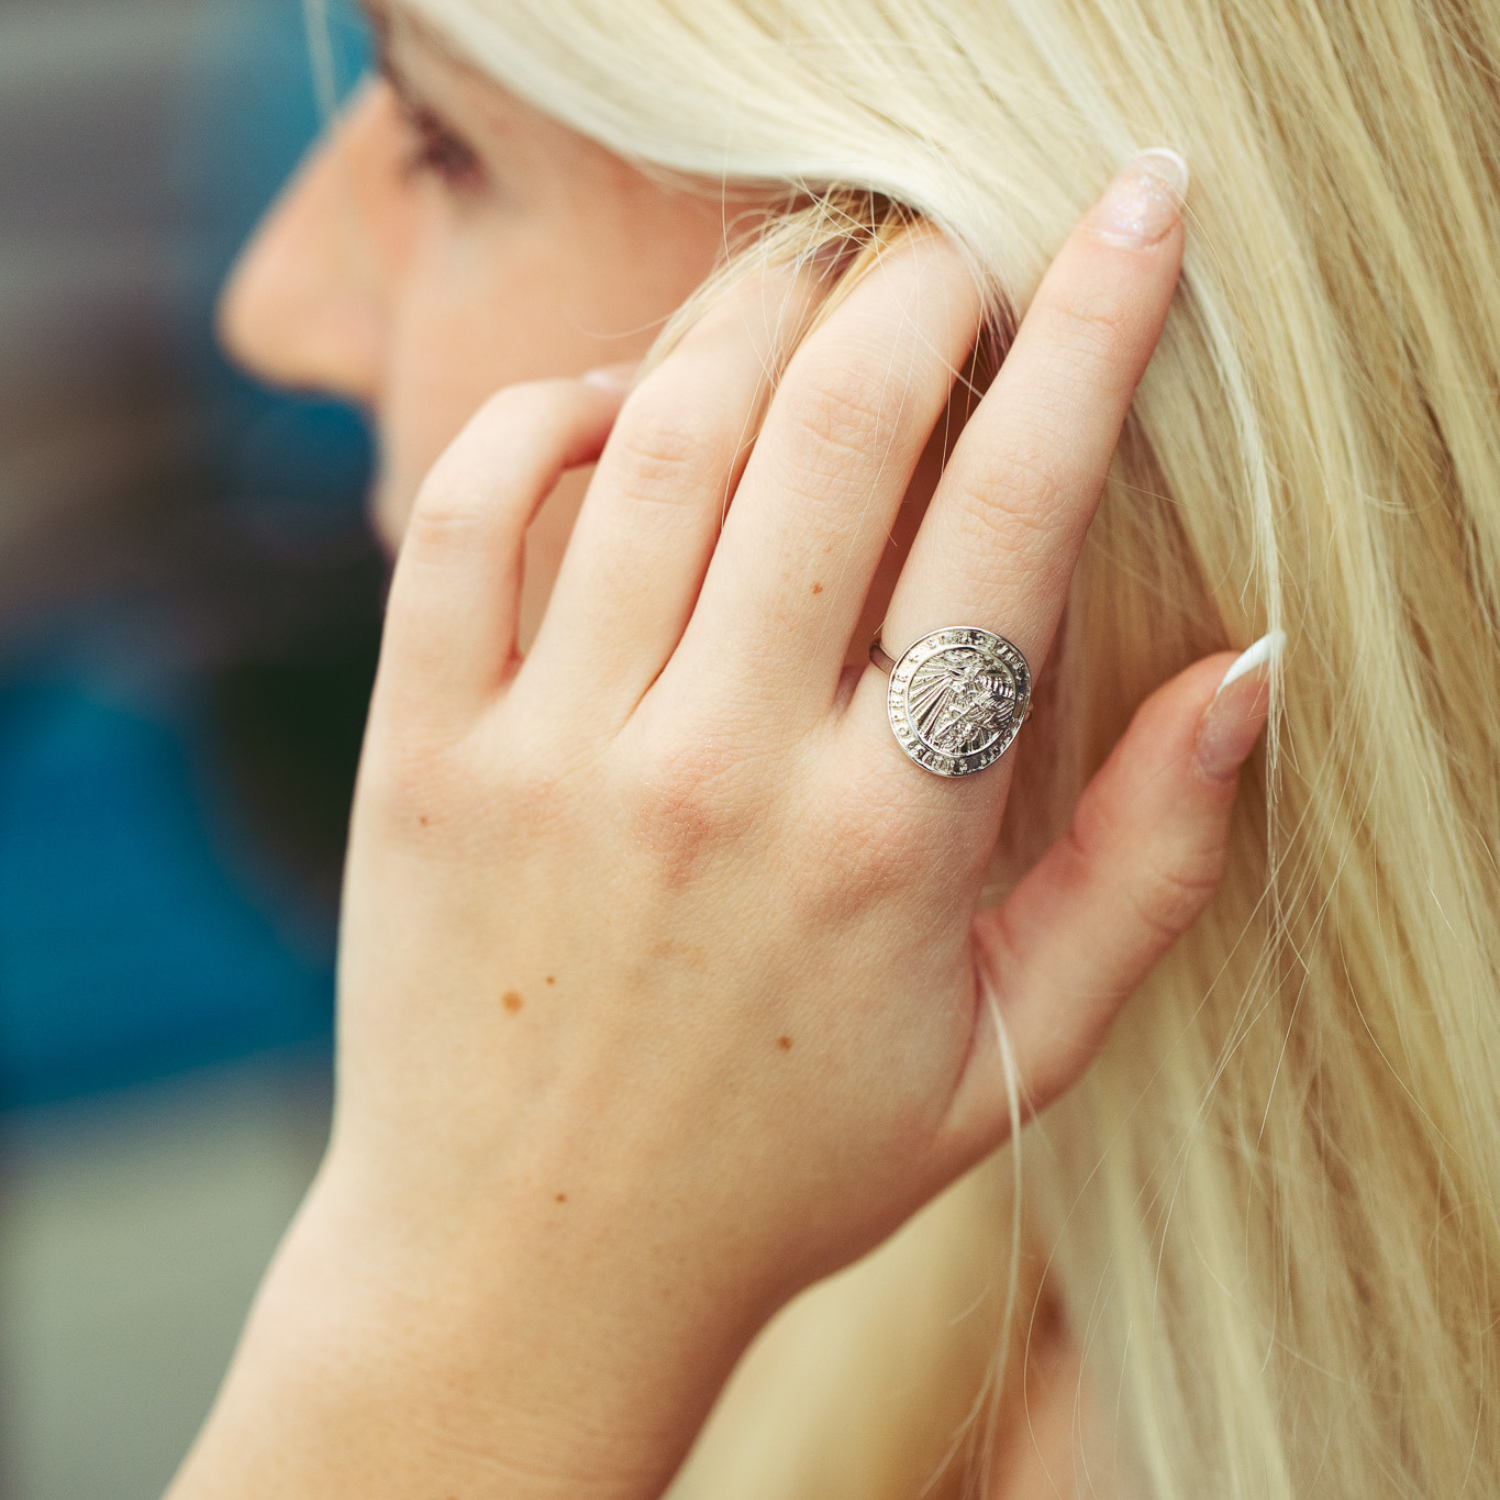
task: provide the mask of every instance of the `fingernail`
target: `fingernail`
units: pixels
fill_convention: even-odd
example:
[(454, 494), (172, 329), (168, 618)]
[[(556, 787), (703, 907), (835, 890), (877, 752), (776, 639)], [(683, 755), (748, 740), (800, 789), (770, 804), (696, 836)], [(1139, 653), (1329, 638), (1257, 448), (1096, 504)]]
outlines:
[(1106, 242), (1128, 248), (1143, 248), (1159, 242), (1178, 221), (1190, 177), (1184, 157), (1166, 148), (1154, 148), (1138, 153), (1123, 165), (1088, 219), (1091, 230)]
[(1200, 771), (1211, 780), (1231, 781), (1252, 750), (1269, 713), (1271, 667), (1285, 649), (1285, 633), (1274, 630), (1253, 644), (1231, 664), (1204, 714), (1197, 737), (1196, 756)]
[(628, 391), (633, 381), (638, 365), (633, 362), (596, 367), (584, 373), (580, 378), (583, 382), (616, 394)]
[(1216, 691), (1216, 696), (1241, 677), (1273, 662), (1283, 652), (1286, 642), (1285, 632), (1274, 630), (1256, 641), (1232, 663)]

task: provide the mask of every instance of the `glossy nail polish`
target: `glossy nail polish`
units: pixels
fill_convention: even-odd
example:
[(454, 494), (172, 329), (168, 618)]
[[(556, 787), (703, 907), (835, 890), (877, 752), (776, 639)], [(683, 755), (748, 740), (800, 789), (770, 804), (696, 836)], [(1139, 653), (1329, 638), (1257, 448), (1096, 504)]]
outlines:
[(1287, 637), (1280, 631), (1272, 631), (1256, 642), (1231, 664), (1203, 716), (1198, 733), (1195, 753), (1200, 771), (1212, 780), (1229, 781), (1250, 754), (1266, 720), (1269, 707), (1271, 670), (1284, 649)]
[(1089, 218), (1089, 227), (1098, 238), (1126, 248), (1144, 248), (1161, 241), (1178, 221), (1189, 178), (1186, 162), (1178, 153), (1162, 147), (1139, 152), (1122, 166)]

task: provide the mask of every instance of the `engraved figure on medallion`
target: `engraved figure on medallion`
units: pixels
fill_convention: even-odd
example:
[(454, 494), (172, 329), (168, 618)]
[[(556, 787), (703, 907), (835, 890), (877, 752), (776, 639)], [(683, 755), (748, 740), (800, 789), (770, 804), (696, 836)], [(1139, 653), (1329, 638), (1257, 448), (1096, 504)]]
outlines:
[(1014, 716), (1016, 689), (1014, 678), (1004, 665), (974, 649), (953, 648), (936, 653), (915, 669), (907, 691), (907, 705), (911, 722), (925, 743), (946, 756), (961, 757), (986, 749), (1005, 733)]

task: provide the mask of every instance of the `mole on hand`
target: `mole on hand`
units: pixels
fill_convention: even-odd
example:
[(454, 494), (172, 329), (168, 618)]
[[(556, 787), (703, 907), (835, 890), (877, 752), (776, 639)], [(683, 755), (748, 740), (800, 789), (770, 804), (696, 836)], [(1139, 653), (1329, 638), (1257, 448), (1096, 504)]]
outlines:
[(566, 1193), (558, 1193), (556, 1196), (556, 1202), (562, 1204), (567, 1202), (567, 1197)]
[(506, 1010), (513, 1014), (518, 1013), (522, 1008), (524, 1003), (522, 997), (517, 991), (512, 990), (506, 992), (501, 999)]
[(545, 979), (546, 984), (553, 985), (556, 983), (555, 976), (547, 975)]
[(777, 1039), (777, 1047), (783, 1051), (789, 1051), (793, 1045), (791, 1036), (783, 1035)]

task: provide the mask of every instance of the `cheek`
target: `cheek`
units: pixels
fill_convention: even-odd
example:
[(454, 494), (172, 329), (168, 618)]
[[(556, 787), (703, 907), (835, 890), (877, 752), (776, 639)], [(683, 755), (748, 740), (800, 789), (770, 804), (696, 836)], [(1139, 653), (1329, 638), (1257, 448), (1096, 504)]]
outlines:
[(556, 247), (514, 242), (523, 237), (464, 238), (432, 235), (433, 242), (413, 264), (392, 311), (384, 376), (375, 407), (381, 450), (381, 475), (376, 497), (376, 520), (387, 542), (398, 540), (418, 488), (430, 466), (488, 397), (503, 386), (527, 380), (582, 373), (593, 366), (642, 357), (652, 341), (657, 324), (691, 290), (697, 278), (665, 295), (643, 318), (637, 287), (601, 277), (598, 264), (574, 264)]
[(432, 464), (488, 396), (500, 387), (544, 373), (531, 354), (543, 340), (549, 315), (545, 290), (518, 269), (508, 277), (479, 274), (481, 266), (457, 264), (452, 254), (427, 253), (414, 264), (392, 309), (385, 367), (375, 409), (382, 460), (376, 511), (381, 532), (389, 540), (398, 539), (419, 485)]
[[(723, 224), (718, 203), (662, 199), (618, 168), (613, 168), (524, 220), (497, 215), (461, 222), (431, 199), (401, 285), (391, 304), (385, 365), (375, 408), (382, 462), (375, 498), (376, 529), (394, 552), (423, 478), (442, 451), (494, 390), (519, 381), (580, 373), (594, 366), (638, 359), (647, 352), (663, 322), (712, 270), (723, 244)], [(568, 475), (534, 521), (528, 540), (520, 629), (524, 649), (539, 621), (585, 489), (586, 474)]]
[[(475, 248), (440, 244), (415, 261), (393, 313), (384, 384), (377, 401), (380, 473), (374, 499), (375, 527), (390, 552), (397, 549), (418, 490), (428, 470), (488, 397), (503, 386), (529, 380), (579, 372), (618, 356), (585, 330), (590, 325), (571, 293), (575, 282), (545, 259), (496, 248), (487, 257)], [(535, 634), (592, 470), (568, 473), (542, 507), (527, 534), (519, 645), (526, 650)]]

